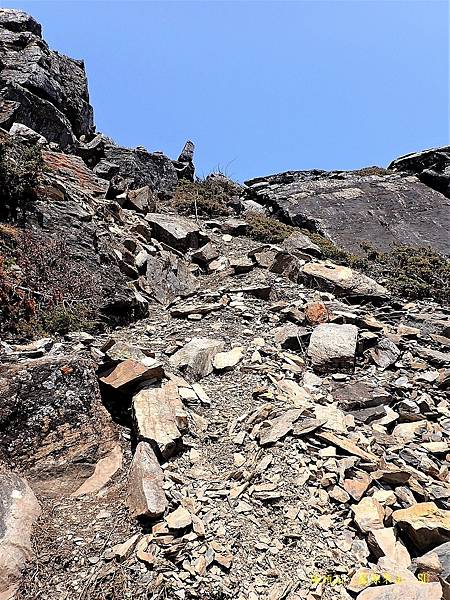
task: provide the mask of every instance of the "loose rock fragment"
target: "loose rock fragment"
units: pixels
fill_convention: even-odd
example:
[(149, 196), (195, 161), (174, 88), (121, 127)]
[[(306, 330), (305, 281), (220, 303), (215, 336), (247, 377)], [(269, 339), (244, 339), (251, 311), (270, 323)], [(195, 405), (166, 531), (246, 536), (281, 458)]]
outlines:
[(0, 596), (6, 599), (13, 598), (20, 581), (22, 571), (27, 561), (31, 560), (33, 554), (31, 544), (31, 535), (33, 525), (41, 513), (39, 504), (27, 481), (17, 475), (7, 471), (3, 468), (0, 477), (0, 495), (1, 501), (0, 528), (1, 537), (0, 542)]
[(300, 409), (290, 409), (280, 416), (270, 421), (266, 427), (262, 426), (259, 432), (259, 441), (262, 446), (273, 443), (283, 438), (288, 433), (292, 431), (294, 423), (299, 419), (303, 411)]
[(170, 381), (160, 387), (148, 386), (141, 389), (133, 398), (133, 414), (138, 435), (142, 439), (150, 441), (157, 446), (163, 457), (168, 457), (173, 453), (182, 433), (187, 430), (187, 416), (175, 385)]
[(181, 506), (180, 505), (177, 509), (167, 515), (165, 521), (166, 519), (167, 524), (170, 529), (184, 529), (192, 524), (192, 518), (188, 510)]
[(334, 371), (349, 372), (353, 372), (354, 368), (358, 330), (356, 326), (352, 325), (339, 325), (330, 323), (318, 325), (313, 331), (308, 349), (308, 355), (311, 359), (313, 367), (320, 372)]
[(400, 351), (398, 347), (392, 341), (387, 338), (383, 338), (378, 342), (377, 346), (369, 351), (373, 361), (377, 364), (380, 368), (385, 369), (393, 365), (398, 359), (400, 355)]
[(150, 379), (161, 379), (163, 375), (163, 369), (161, 363), (149, 358), (147, 365), (143, 362), (130, 359), (124, 361), (113, 367), (111, 371), (99, 377), (101, 382), (116, 389), (123, 389), (130, 385), (134, 385)]
[(180, 368), (185, 368), (195, 379), (199, 379), (209, 374), (213, 371), (213, 367), (212, 362), (216, 354), (222, 350), (225, 344), (222, 341), (206, 338), (194, 338), (171, 357), (169, 362)]
[(383, 528), (383, 522), (385, 514), (383, 507), (378, 501), (370, 497), (365, 497), (356, 505), (352, 506), (355, 521), (363, 533), (367, 533), (371, 530)]
[(215, 356), (213, 360), (213, 367), (218, 370), (224, 370), (232, 368), (239, 363), (243, 356), (244, 348), (240, 346), (235, 346), (232, 350), (225, 352), (218, 352)]
[(351, 297), (367, 297), (375, 299), (385, 299), (389, 297), (389, 291), (374, 280), (348, 267), (327, 263), (314, 263), (310, 262), (302, 267), (301, 274), (304, 279), (314, 285), (322, 289), (329, 290)]
[(164, 478), (164, 474), (150, 445), (145, 442), (140, 442), (137, 447), (132, 461), (128, 480), (127, 495), (126, 502), (131, 515), (137, 517), (155, 518), (161, 516), (165, 511), (167, 507), (167, 499), (163, 488)]
[(382, 528), (380, 529), (373, 529), (369, 531), (367, 540), (369, 547), (376, 557), (379, 558), (385, 556), (402, 567), (406, 569), (411, 565), (411, 558), (405, 546), (397, 539), (394, 528)]

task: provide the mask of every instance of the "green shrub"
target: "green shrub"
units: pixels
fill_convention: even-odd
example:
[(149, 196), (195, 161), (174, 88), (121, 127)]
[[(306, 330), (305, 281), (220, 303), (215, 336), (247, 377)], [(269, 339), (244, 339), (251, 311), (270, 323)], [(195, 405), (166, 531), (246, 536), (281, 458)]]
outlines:
[(248, 212), (246, 215), (246, 220), (249, 226), (248, 231), (249, 237), (261, 242), (277, 244), (281, 242), (294, 232), (295, 228), (280, 221), (272, 217), (267, 216), (254, 212)]
[(450, 260), (430, 248), (414, 248), (403, 245), (395, 245), (391, 251), (379, 253), (368, 263), (368, 270), (374, 277), (383, 278), (386, 286), (395, 294), (412, 299), (419, 299), (430, 298), (447, 304), (450, 300)]

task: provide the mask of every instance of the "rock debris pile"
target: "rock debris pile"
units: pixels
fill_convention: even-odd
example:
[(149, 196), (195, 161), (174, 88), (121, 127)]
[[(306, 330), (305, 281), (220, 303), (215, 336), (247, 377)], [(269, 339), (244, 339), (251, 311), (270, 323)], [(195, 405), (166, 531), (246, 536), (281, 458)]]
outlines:
[[(193, 144), (188, 141), (177, 161), (141, 148), (123, 149), (94, 129), (82, 64), (50, 51), (41, 37), (40, 25), (22, 12), (1, 9), (0, 38), (3, 42), (0, 109), (3, 139), (15, 144), (39, 140), (46, 168), (40, 181), (33, 225), (49, 236), (57, 231), (96, 279), (101, 295), (100, 309), (109, 326), (93, 333), (78, 330), (31, 340), (3, 339), (0, 344), (0, 598), (55, 600), (114, 598), (280, 600), (436, 600), (450, 598), (450, 308), (430, 300), (407, 301), (392, 295), (382, 282), (324, 258), (320, 248), (299, 230), (278, 244), (256, 242), (249, 237), (248, 209), (265, 214), (268, 204), (302, 227), (320, 214), (320, 230), (348, 249), (363, 229), (382, 245), (417, 233), (429, 242), (448, 251), (449, 204), (442, 185), (450, 164), (445, 148), (437, 153), (434, 162), (425, 157), (398, 160), (389, 174), (290, 173), (252, 181), (233, 194), (229, 214), (215, 217), (177, 215), (171, 200), (180, 180), (194, 181)], [(413, 223), (398, 196), (423, 207), (424, 215)], [(380, 214), (394, 224), (379, 237)], [(381, 197), (376, 218), (370, 206)]]

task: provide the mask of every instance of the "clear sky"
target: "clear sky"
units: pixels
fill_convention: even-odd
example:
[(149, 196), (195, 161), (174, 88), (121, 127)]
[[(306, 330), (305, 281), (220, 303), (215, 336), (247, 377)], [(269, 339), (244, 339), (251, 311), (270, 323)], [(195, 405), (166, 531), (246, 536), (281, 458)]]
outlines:
[(186, 139), (195, 141), (197, 173), (202, 176), (219, 167), (238, 180), (293, 169), (349, 169), (376, 164), (384, 166), (400, 154), (449, 143), (449, 95), (448, 2), (444, 0), (403, 0), (224, 1), (38, 1), (1, 2), (4, 7), (20, 8), (34, 15), (42, 23), (49, 46), (74, 57), (85, 58), (97, 128), (125, 146), (141, 145), (176, 158)]

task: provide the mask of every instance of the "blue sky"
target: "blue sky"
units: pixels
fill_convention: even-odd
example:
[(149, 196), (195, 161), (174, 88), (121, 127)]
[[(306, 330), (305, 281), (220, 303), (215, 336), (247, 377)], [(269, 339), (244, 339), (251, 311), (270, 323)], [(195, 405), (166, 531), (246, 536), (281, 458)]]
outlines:
[(293, 169), (350, 169), (375, 164), (384, 166), (394, 157), (416, 150), (449, 143), (448, 105), (449, 95), (448, 4), (446, 0), (357, 0), (271, 1), (163, 1), (159, 2), (121, 1), (19, 1), (1, 3), (5, 7), (20, 8), (34, 15), (42, 23), (49, 46), (74, 57), (85, 58), (97, 128), (125, 146), (145, 145), (149, 150), (160, 150), (175, 158), (189, 137), (196, 143), (197, 174), (204, 175), (219, 167), (238, 180)]

